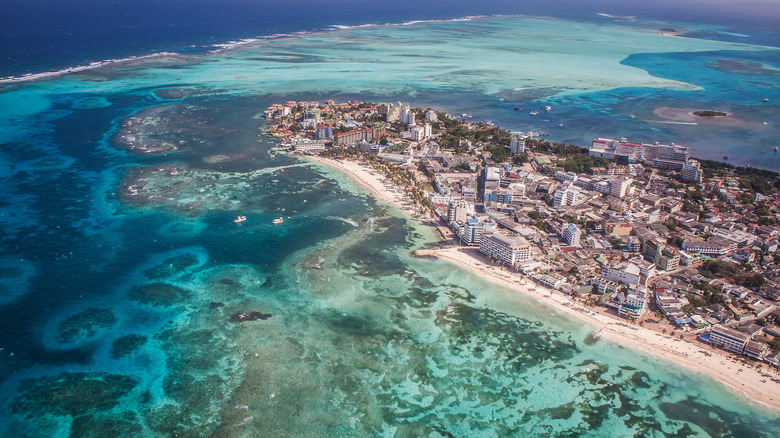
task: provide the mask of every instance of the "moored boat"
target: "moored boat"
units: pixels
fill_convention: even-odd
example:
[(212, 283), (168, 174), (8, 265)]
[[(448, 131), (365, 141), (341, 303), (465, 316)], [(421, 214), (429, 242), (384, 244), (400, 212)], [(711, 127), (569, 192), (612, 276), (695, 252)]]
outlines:
[(283, 218), (281, 217), (278, 218), (273, 220), (272, 223), (275, 224), (279, 224), (283, 222)]
[(237, 218), (232, 222), (236, 223), (240, 223), (246, 221), (246, 216), (237, 216)]

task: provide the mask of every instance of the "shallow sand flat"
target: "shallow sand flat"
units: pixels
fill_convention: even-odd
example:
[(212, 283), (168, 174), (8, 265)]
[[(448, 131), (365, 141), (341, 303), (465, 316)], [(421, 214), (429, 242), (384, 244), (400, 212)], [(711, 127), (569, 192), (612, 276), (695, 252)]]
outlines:
[(231, 157), (227, 155), (219, 154), (217, 155), (213, 155), (205, 157), (202, 159), (204, 163), (213, 164), (223, 162), (229, 160)]
[(758, 123), (740, 118), (731, 114), (723, 117), (708, 117), (698, 116), (693, 113), (696, 111), (703, 111), (706, 109), (696, 108), (687, 108), (659, 107), (652, 112), (657, 116), (664, 119), (687, 124), (708, 125), (714, 125), (726, 127), (741, 128), (757, 128), (762, 125)]

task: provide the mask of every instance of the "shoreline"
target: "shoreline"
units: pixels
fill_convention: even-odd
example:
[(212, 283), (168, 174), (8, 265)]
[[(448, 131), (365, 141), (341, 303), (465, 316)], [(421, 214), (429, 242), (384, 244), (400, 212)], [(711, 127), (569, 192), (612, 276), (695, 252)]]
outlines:
[(340, 160), (314, 155), (298, 155), (298, 156), (307, 158), (313, 161), (336, 169), (346, 174), (354, 180), (358, 184), (366, 189), (376, 198), (393, 205), (415, 219), (423, 219), (414, 204), (408, 200), (405, 194), (389, 181), (378, 171), (360, 162), (348, 160)]
[(601, 337), (616, 345), (642, 351), (647, 354), (671, 361), (680, 366), (701, 375), (705, 375), (719, 382), (733, 391), (738, 392), (752, 402), (763, 407), (780, 411), (780, 382), (763, 375), (756, 368), (741, 364), (732, 358), (701, 343), (695, 343), (683, 340), (642, 327), (628, 324), (622, 320), (583, 306), (571, 300), (569, 296), (536, 284), (528, 277), (516, 275), (504, 270), (499, 266), (487, 264), (475, 248), (454, 248), (432, 250), (418, 250), (417, 255), (424, 257), (434, 257), (456, 265), (487, 281), (507, 288), (593, 326)]
[[(716, 380), (734, 392), (738, 392), (753, 403), (780, 412), (780, 380), (772, 380), (768, 373), (764, 375), (754, 367), (741, 364), (733, 357), (728, 356), (701, 343), (678, 339), (640, 326), (630, 325), (622, 320), (595, 309), (590, 309), (572, 300), (569, 296), (534, 283), (529, 277), (511, 273), (498, 266), (487, 264), (475, 248), (450, 247), (442, 249), (422, 249), (415, 252), (416, 256), (436, 258), (456, 265), (489, 282), (503, 286), (595, 327), (595, 332), (608, 341), (622, 347), (631, 348), (672, 362), (686, 369)], [(313, 161), (341, 171), (381, 200), (393, 205), (416, 219), (421, 219), (413, 204), (407, 200), (404, 193), (396, 188), (378, 172), (363, 164), (348, 160), (339, 160), (313, 155), (307, 157)], [(438, 227), (442, 240), (446, 239), (445, 233)]]

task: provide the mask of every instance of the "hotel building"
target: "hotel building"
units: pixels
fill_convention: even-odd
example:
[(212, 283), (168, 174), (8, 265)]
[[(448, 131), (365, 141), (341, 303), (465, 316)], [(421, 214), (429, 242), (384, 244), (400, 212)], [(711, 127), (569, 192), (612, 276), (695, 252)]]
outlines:
[(750, 338), (747, 334), (730, 329), (720, 325), (715, 325), (710, 333), (710, 342), (714, 344), (719, 345), (726, 350), (732, 352), (739, 354), (743, 353), (745, 346)]
[(629, 285), (639, 285), (640, 281), (640, 268), (632, 263), (624, 262), (611, 267), (609, 266), (604, 267), (601, 273), (601, 277), (606, 280), (620, 282)]
[(494, 258), (501, 260), (504, 264), (512, 266), (516, 265), (522, 262), (530, 260), (531, 251), (531, 247), (527, 240), (519, 236), (511, 237), (498, 233), (483, 234), (481, 239), (479, 248), (480, 252)]
[(618, 314), (623, 317), (631, 317), (638, 320), (643, 316), (647, 309), (648, 290), (642, 287), (630, 287), (625, 297), (625, 301), (618, 307)]
[(589, 150), (589, 156), (597, 158), (603, 158), (615, 161), (620, 164), (639, 163), (651, 164), (656, 167), (681, 171), (689, 158), (689, 147), (674, 144), (666, 145), (658, 143), (651, 144), (628, 142), (626, 138), (619, 140), (595, 138)]

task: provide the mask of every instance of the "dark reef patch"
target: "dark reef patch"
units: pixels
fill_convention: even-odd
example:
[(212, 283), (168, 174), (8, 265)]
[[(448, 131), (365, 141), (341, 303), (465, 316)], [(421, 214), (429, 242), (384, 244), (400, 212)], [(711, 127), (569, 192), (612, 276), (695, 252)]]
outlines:
[(60, 323), (57, 328), (57, 341), (61, 343), (67, 343), (72, 342), (80, 338), (88, 338), (93, 336), (101, 329), (111, 327), (117, 320), (115, 315), (109, 309), (93, 308), (89, 308), (83, 311), (69, 317)]
[(132, 334), (130, 335), (122, 336), (113, 342), (111, 350), (111, 358), (118, 359), (127, 356), (131, 354), (145, 344), (148, 340), (146, 336)]
[(231, 316), (231, 321), (235, 322), (239, 322), (259, 320), (266, 320), (272, 317), (272, 314), (267, 314), (259, 312), (253, 311), (255, 312), (244, 312), (235, 314)]
[(780, 71), (765, 67), (762, 63), (753, 61), (733, 59), (718, 59), (709, 63), (708, 67), (721, 71), (730, 72), (735, 72), (740, 74), (764, 76), (775, 76), (780, 75)]
[(71, 427), (71, 437), (88, 438), (121, 437), (133, 437), (142, 436), (143, 430), (142, 426), (134, 422), (135, 414), (131, 413), (125, 413), (122, 417), (118, 418), (106, 417), (100, 417), (89, 415), (82, 416), (75, 418)]
[(660, 406), (661, 411), (670, 419), (692, 423), (704, 430), (707, 435), (714, 437), (760, 437), (765, 435), (753, 429), (750, 424), (737, 417), (735, 413), (727, 411), (717, 406), (709, 405), (697, 401), (692, 397), (688, 397), (687, 399), (676, 403), (662, 403)]
[(224, 135), (235, 132), (235, 129), (224, 126), (216, 126), (211, 118), (207, 109), (194, 105), (172, 104), (146, 108), (134, 115), (123, 120), (112, 141), (115, 146), (134, 153), (143, 154), (161, 154), (194, 147), (206, 143), (211, 142)]
[(125, 375), (102, 373), (64, 373), (59, 375), (27, 380), (21, 383), (19, 390), (20, 394), (11, 404), (9, 408), (12, 413), (25, 414), (28, 418), (46, 415), (68, 415), (75, 416), (87, 414), (95, 411), (111, 409), (116, 406), (121, 398), (127, 395), (138, 383), (137, 379)]
[(169, 284), (160, 282), (154, 282), (133, 288), (129, 293), (130, 298), (141, 303), (155, 305), (170, 306), (181, 302), (190, 296), (190, 292), (183, 288)]
[(197, 92), (195, 89), (189, 88), (177, 87), (179, 88), (166, 88), (155, 90), (153, 93), (155, 96), (161, 99), (172, 100), (182, 99), (191, 96)]

